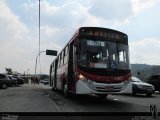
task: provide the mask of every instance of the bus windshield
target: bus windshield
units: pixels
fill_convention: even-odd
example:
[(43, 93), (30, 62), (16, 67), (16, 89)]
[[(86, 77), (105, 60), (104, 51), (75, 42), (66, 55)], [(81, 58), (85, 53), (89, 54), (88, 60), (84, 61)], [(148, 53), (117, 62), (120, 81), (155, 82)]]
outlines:
[(115, 42), (111, 42), (102, 40), (94, 40), (82, 39), (80, 41), (78, 49), (79, 49), (79, 53), (77, 57), (78, 59), (78, 63), (80, 66), (94, 68), (115, 69), (130, 69), (129, 60), (128, 49), (128, 45), (120, 43)]

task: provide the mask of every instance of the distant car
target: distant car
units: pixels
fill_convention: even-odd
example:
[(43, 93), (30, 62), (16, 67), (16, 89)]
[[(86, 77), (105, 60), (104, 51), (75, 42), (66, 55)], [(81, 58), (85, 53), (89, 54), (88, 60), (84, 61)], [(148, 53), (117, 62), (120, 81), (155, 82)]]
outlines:
[(8, 84), (11, 86), (15, 85), (13, 86), (18, 86), (18, 80), (15, 78), (13, 78), (13, 75), (7, 75), (9, 79), (10, 83)]
[(10, 82), (8, 76), (4, 74), (0, 74), (0, 88), (5, 89), (8, 87)]
[(153, 85), (155, 89), (155, 91), (159, 91), (160, 93), (160, 73), (159, 75), (157, 74), (158, 75), (153, 75), (150, 77), (149, 78), (147, 82), (148, 83)]
[(147, 94), (145, 95), (150, 96), (154, 93), (154, 89), (155, 90), (153, 85), (143, 82), (139, 79), (135, 77), (132, 77), (132, 92), (134, 96), (136, 93), (143, 94)]
[(13, 78), (16, 78), (18, 83), (18, 85), (20, 85), (24, 84), (24, 79), (18, 76), (13, 76)]
[(43, 79), (45, 80), (40, 80), (40, 84), (41, 83), (45, 85), (49, 84), (49, 79)]

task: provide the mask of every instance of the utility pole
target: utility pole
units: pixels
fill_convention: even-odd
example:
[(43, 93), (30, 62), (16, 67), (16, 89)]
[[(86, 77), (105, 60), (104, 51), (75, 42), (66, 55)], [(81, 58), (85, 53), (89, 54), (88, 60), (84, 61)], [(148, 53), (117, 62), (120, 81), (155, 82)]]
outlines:
[[(40, 0), (39, 1), (39, 54), (41, 50), (40, 49), (40, 42), (41, 44), (40, 39), (41, 41), (40, 36)], [(40, 57), (39, 55), (39, 59), (40, 71), (40, 75), (41, 73), (41, 64)]]

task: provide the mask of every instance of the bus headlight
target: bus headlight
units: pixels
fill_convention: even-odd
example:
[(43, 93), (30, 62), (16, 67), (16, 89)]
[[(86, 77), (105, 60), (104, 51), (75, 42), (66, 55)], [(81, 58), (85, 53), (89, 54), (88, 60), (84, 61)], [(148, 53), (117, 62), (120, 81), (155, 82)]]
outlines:
[(85, 80), (85, 78), (81, 73), (79, 76), (80, 81), (81, 80)]
[(86, 83), (90, 85), (93, 84), (93, 81), (86, 78), (81, 74), (79, 75), (79, 79)]

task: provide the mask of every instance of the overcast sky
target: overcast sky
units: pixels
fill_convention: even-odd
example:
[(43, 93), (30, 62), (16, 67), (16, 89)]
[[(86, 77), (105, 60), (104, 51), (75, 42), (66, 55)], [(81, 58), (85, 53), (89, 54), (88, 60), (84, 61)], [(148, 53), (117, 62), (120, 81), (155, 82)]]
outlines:
[[(130, 51), (130, 63), (138, 63), (154, 65), (160, 65), (160, 0), (41, 0), (41, 50), (51, 49), (59, 51), (64, 47), (71, 37), (76, 30), (78, 28), (82, 26), (93, 26), (109, 28), (118, 30), (128, 34)], [(38, 30), (39, 0), (0, 0), (0, 73), (4, 73), (6, 68), (12, 68), (13, 71), (17, 71), (23, 73), (29, 69), (29, 73), (34, 73), (36, 58), (38, 51), (38, 41), (39, 43), (38, 34)], [(55, 56), (46, 56), (44, 52), (41, 55), (41, 69), (42, 73), (49, 73), (49, 67)], [(40, 71), (38, 66), (38, 73)]]

